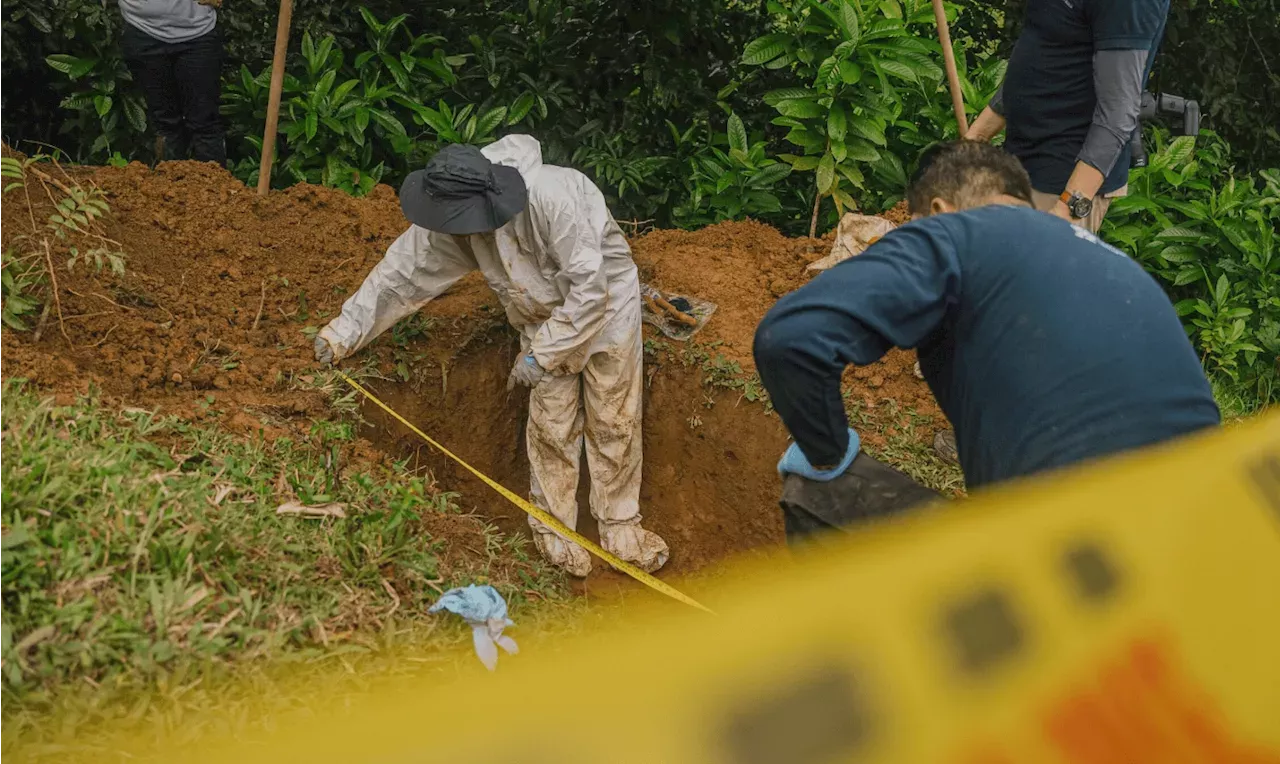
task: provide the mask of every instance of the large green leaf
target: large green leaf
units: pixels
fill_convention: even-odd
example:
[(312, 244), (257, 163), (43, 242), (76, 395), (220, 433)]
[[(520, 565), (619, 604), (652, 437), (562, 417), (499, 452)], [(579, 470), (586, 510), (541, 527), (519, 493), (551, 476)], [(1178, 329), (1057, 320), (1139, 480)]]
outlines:
[(388, 112), (377, 109), (370, 109), (370, 115), (373, 120), (393, 135), (398, 135), (403, 136), (407, 134), (405, 128), (401, 122)]
[(845, 143), (849, 160), (864, 162), (874, 162), (880, 158), (880, 152), (868, 141), (859, 138), (849, 137)]
[(815, 89), (822, 91), (829, 91), (835, 87), (839, 73), (837, 69), (837, 60), (833, 57), (828, 57), (821, 63), (815, 76), (813, 84)]
[(791, 173), (792, 167), (784, 163), (776, 163), (767, 166), (754, 173), (751, 177), (747, 184), (750, 188), (764, 188), (774, 184), (786, 177)]
[(907, 177), (901, 161), (896, 155), (886, 152), (882, 152), (878, 160), (872, 163), (873, 172), (880, 177), (898, 188), (905, 188), (907, 184)]
[(312, 103), (318, 104), (327, 97), (335, 82), (337, 74), (337, 70), (328, 70), (320, 79), (312, 92)]
[(1170, 167), (1177, 167), (1183, 164), (1193, 156), (1195, 147), (1195, 138), (1191, 136), (1177, 136), (1170, 144), (1163, 153)]
[(907, 52), (899, 55), (899, 60), (911, 68), (917, 77), (924, 81), (939, 82), (944, 75), (943, 70), (925, 55), (921, 53)]
[(742, 152), (746, 152), (748, 148), (746, 130), (741, 118), (736, 114), (730, 114), (728, 121), (727, 136), (731, 150), (736, 150)]
[(828, 136), (834, 141), (844, 141), (847, 130), (847, 122), (844, 108), (839, 104), (833, 104), (828, 114), (827, 129)]
[(833, 156), (829, 153), (823, 155), (817, 168), (816, 177), (816, 185), (818, 193), (822, 195), (829, 194), (835, 179), (835, 161)]
[(853, 186), (859, 188), (863, 187), (865, 180), (863, 173), (856, 167), (846, 164), (838, 165), (838, 172)]
[(1202, 221), (1208, 219), (1208, 211), (1206, 205), (1201, 201), (1185, 201), (1167, 198), (1162, 198), (1161, 203), (1164, 207), (1176, 210), (1196, 221)]
[(1180, 264), (1199, 262), (1202, 252), (1197, 248), (1182, 244), (1166, 247), (1160, 254), (1165, 260), (1171, 263)]
[(887, 145), (884, 129), (874, 120), (859, 115), (855, 115), (849, 119), (849, 128), (854, 132), (866, 139), (880, 146)]
[(514, 125), (522, 121), (528, 114), (534, 105), (535, 97), (533, 93), (526, 92), (516, 99), (509, 111), (507, 117), (507, 125)]
[(856, 45), (860, 38), (861, 34), (861, 25), (856, 10), (848, 0), (839, 0), (840, 7), (839, 12), (840, 26), (846, 41), (850, 42)]
[(485, 113), (478, 121), (476, 132), (477, 136), (486, 137), (501, 124), (506, 119), (508, 110), (506, 106), (500, 106), (492, 109)]
[(744, 50), (742, 62), (747, 65), (763, 65), (773, 60), (784, 53), (786, 49), (785, 43), (789, 38), (788, 34), (776, 33), (757, 38), (747, 45)]
[(826, 115), (826, 109), (814, 100), (804, 99), (792, 99), (779, 102), (776, 108), (783, 116), (791, 117), (800, 119), (822, 117)]
[(833, 200), (837, 203), (838, 212), (843, 215), (846, 210), (853, 210), (857, 209), (857, 203), (847, 192), (837, 187), (832, 190)]
[(844, 83), (849, 85), (856, 84), (861, 78), (862, 74), (862, 70), (860, 66), (854, 62), (850, 61), (841, 61), (838, 65), (841, 79)]
[(341, 105), (345, 100), (347, 96), (353, 89), (359, 85), (359, 81), (355, 79), (348, 79), (335, 88), (330, 99), (332, 103)]
[(98, 64), (98, 59), (90, 58), (81, 58), (67, 54), (53, 54), (45, 58), (46, 63), (52, 68), (67, 75), (71, 79), (77, 79), (91, 71)]
[(882, 71), (905, 81), (918, 84), (918, 79), (916, 74), (912, 67), (902, 62), (894, 60), (882, 60), (878, 62), (878, 66)]
[(1173, 226), (1165, 229), (1156, 234), (1156, 239), (1170, 240), (1193, 241), (1198, 240), (1205, 235), (1203, 232), (1197, 229), (1184, 226)]
[(818, 93), (807, 87), (784, 87), (779, 90), (772, 90), (764, 94), (764, 102), (770, 106), (776, 107), (783, 101), (790, 101), (800, 99), (817, 99)]
[(816, 99), (818, 94), (813, 89), (798, 87), (791, 87), (769, 91), (762, 97), (765, 103), (776, 108), (781, 101), (799, 99)]
[(816, 169), (819, 163), (819, 157), (815, 156), (803, 156), (796, 157), (790, 162), (794, 171), (810, 171)]
[(1198, 264), (1192, 264), (1183, 267), (1178, 273), (1174, 281), (1174, 286), (1183, 286), (1201, 280), (1205, 278), (1205, 272), (1202, 266)]

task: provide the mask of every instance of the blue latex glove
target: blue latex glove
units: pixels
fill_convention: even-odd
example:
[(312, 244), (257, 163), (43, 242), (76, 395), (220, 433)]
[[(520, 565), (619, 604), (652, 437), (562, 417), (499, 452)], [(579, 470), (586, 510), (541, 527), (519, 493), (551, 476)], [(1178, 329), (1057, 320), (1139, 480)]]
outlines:
[(849, 443), (845, 454), (837, 465), (828, 471), (821, 471), (812, 466), (798, 445), (793, 442), (779, 462), (777, 468), (780, 475), (794, 474), (807, 479), (822, 482), (831, 481), (845, 472), (859, 453), (860, 441), (858, 434), (853, 429), (848, 428)]
[(509, 654), (518, 654), (518, 647), (514, 640), (502, 634), (504, 628), (515, 625), (507, 616), (507, 606), (504, 599), (493, 587), (487, 585), (471, 586), (452, 589), (444, 593), (428, 612), (434, 614), (444, 609), (463, 618), (473, 628), (473, 644), (480, 661), (491, 671), (496, 669), (499, 645)]
[(517, 359), (508, 380), (508, 392), (517, 384), (532, 388), (536, 386), (546, 375), (546, 371), (540, 366), (533, 355), (529, 354)]

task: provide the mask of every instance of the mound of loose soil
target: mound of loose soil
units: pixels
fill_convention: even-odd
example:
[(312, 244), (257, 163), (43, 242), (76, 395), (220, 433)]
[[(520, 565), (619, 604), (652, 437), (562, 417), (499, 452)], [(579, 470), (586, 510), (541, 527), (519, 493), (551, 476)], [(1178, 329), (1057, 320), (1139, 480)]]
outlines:
[[(305, 434), (314, 418), (329, 415), (325, 393), (298, 388), (315, 367), (305, 329), (327, 323), (405, 225), (392, 189), (380, 185), (368, 198), (354, 199), (336, 190), (302, 185), (261, 198), (219, 168), (190, 162), (169, 162), (152, 171), (140, 164), (78, 171), (81, 182), (100, 185), (113, 208), (108, 235), (120, 242), (128, 258), (124, 277), (65, 269), (65, 254), (55, 255), (63, 320), (51, 313), (38, 336), (4, 330), (4, 376), (25, 378), (63, 395), (96, 387), (107, 399), (199, 419), (217, 419), (232, 431)], [(695, 571), (724, 556), (782, 541), (774, 465), (788, 438), (778, 419), (730, 391), (703, 387), (697, 371), (668, 357), (649, 361), (644, 430), (645, 466), (642, 502), (647, 524), (667, 538), (674, 550), (668, 573)], [(385, 336), (353, 364), (372, 358), (384, 378), (370, 383), (385, 400), (480, 469), (522, 494), (529, 481), (522, 437), (527, 396), (506, 393), (505, 381), (517, 348), (492, 295), (475, 273), (425, 309), (425, 333)], [(750, 348), (755, 325), (778, 296), (804, 283), (806, 264), (826, 254), (830, 243), (788, 239), (762, 223), (725, 223), (696, 232), (656, 231), (633, 243), (643, 276), (662, 288), (715, 301), (720, 308), (698, 340), (752, 371)], [(523, 526), (522, 514), (371, 406), (364, 407), (371, 426), (362, 432), (378, 450), (432, 470), (441, 484), (464, 492), (463, 503), (511, 530)], [(846, 382), (870, 409), (886, 398), (926, 416), (922, 440), (944, 423), (923, 383), (912, 375), (913, 354), (894, 352), (877, 365), (850, 372)], [(7, 198), (3, 208), (4, 247), (16, 246), (49, 211), (47, 202), (33, 197), (33, 214)], [(580, 529), (595, 537), (584, 491), (580, 491)]]

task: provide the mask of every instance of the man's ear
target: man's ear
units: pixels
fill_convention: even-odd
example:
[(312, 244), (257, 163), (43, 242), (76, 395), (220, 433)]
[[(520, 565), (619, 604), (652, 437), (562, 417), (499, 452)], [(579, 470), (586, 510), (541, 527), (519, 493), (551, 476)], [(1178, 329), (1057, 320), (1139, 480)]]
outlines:
[(946, 200), (939, 197), (933, 197), (931, 200), (929, 214), (934, 215), (954, 212), (957, 211), (957, 207)]

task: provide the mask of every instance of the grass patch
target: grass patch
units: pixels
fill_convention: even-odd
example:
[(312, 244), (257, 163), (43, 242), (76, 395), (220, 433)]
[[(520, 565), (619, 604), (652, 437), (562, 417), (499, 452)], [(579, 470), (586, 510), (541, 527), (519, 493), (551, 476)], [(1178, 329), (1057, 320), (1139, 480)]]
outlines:
[(1256, 389), (1265, 386), (1266, 382), (1259, 382), (1257, 388), (1243, 386), (1222, 375), (1214, 375), (1209, 377), (1214, 397), (1220, 409), (1224, 423), (1230, 424), (1265, 412), (1271, 405), (1270, 401), (1280, 395), (1280, 389)]
[[(0, 676), (6, 734), (42, 733), (40, 719), (75, 695), (95, 720), (137, 713), (138, 696), (165, 695), (253, 667), (338, 660), (346, 666), (435, 628), (439, 620), (425, 612), (440, 590), (482, 580), (499, 588), (518, 618), (531, 604), (564, 599), (563, 575), (546, 565), (523, 539), (506, 537), (478, 518), (457, 512), (454, 495), (437, 489), (429, 477), (410, 475), (403, 465), (348, 464), (353, 428), (344, 422), (318, 421), (309, 440), (234, 438), (218, 430), (140, 410), (108, 411), (88, 397), (64, 406), (43, 399), (18, 380), (3, 386), (3, 621)], [(341, 503), (346, 518), (307, 519), (276, 514), (276, 507), (292, 499), (306, 504)], [(441, 631), (446, 641), (463, 641), (466, 632), (451, 625)], [(126, 706), (111, 703), (115, 697), (132, 699)]]
[[(919, 483), (950, 497), (963, 496), (965, 491), (963, 473), (960, 467), (939, 457), (931, 445), (921, 438), (918, 429), (932, 424), (932, 418), (918, 414), (913, 409), (901, 410), (895, 401), (884, 400), (874, 409), (869, 409), (846, 395), (846, 414), (852, 427), (862, 435), (863, 450), (873, 457), (898, 469)], [(879, 437), (866, 437), (869, 432)]]

